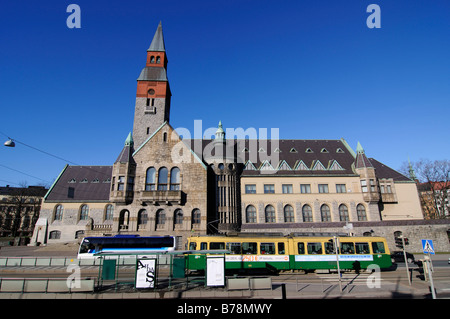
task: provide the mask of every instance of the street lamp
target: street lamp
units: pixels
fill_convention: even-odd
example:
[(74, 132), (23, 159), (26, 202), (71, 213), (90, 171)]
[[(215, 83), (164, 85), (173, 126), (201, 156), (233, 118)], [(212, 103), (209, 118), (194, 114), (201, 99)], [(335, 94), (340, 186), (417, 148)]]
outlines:
[(9, 138), (9, 140), (4, 143), (4, 146), (9, 147), (15, 147), (15, 143), (13, 139)]

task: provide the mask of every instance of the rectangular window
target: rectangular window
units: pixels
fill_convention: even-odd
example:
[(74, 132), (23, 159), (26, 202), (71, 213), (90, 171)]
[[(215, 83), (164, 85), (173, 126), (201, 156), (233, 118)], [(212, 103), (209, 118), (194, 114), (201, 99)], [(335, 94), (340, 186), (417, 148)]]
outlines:
[(201, 242), (200, 246), (200, 250), (207, 250), (208, 248), (207, 247), (207, 243), (205, 242)]
[(305, 244), (303, 242), (299, 242), (297, 246), (298, 246), (298, 254), (305, 254)]
[[(335, 249), (334, 241), (332, 242), (326, 242), (324, 243), (325, 247), (325, 253), (328, 254), (336, 254)], [(339, 251), (338, 249), (338, 253), (339, 255)]]
[(372, 242), (372, 249), (374, 254), (383, 253), (385, 253), (385, 249), (384, 244), (383, 242)]
[(289, 194), (293, 193), (293, 191), (292, 184), (283, 184), (282, 187), (282, 193), (285, 194)]
[(243, 242), (242, 245), (242, 254), (257, 254), (257, 243), (255, 242)]
[(241, 253), (241, 243), (227, 243), (226, 245), (228, 250), (232, 253), (230, 254), (236, 254), (240, 255)]
[(380, 185), (380, 189), (381, 193), (385, 193), (385, 186), (384, 185)]
[(285, 254), (285, 243), (280, 242), (279, 244), (278, 242), (278, 254)]
[(375, 190), (375, 181), (372, 179), (370, 179), (370, 182), (371, 192), (375, 192), (376, 188)]
[(274, 186), (274, 184), (265, 184), (264, 187), (264, 193), (266, 194), (271, 193), (275, 193)]
[(124, 190), (125, 176), (119, 176), (118, 181), (118, 189), (119, 191), (123, 191)]
[(311, 191), (310, 184), (301, 184), (300, 187), (301, 193), (303, 194), (307, 193), (311, 193)]
[(354, 243), (341, 243), (340, 247), (341, 249), (341, 254), (354, 254), (355, 252), (355, 250)]
[(256, 186), (255, 184), (251, 184), (249, 185), (245, 185), (245, 193), (248, 194), (256, 194)]
[(365, 180), (361, 180), (361, 188), (363, 193), (367, 192), (368, 190), (367, 185), (367, 181)]
[(308, 254), (322, 254), (322, 243), (308, 243), (307, 246)]
[(392, 193), (391, 185), (386, 185), (387, 191), (387, 193)]
[(222, 242), (211, 242), (210, 245), (210, 249), (212, 250), (216, 250), (214, 249), (220, 250), (225, 249), (225, 244)]
[(336, 184), (336, 192), (339, 193), (346, 193), (346, 185), (344, 184)]
[(369, 244), (367, 243), (355, 243), (355, 248), (356, 254), (369, 254), (370, 252), (369, 248)]
[(196, 250), (197, 244), (196, 242), (190, 242), (189, 246), (189, 250)]
[(329, 193), (328, 188), (328, 184), (320, 184), (318, 185), (319, 193)]
[(275, 254), (275, 244), (273, 243), (261, 243), (260, 246), (260, 253), (263, 254)]

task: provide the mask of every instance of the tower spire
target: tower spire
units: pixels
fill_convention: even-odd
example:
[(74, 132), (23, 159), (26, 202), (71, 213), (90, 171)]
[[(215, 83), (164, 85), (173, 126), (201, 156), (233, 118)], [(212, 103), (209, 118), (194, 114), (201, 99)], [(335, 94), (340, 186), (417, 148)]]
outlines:
[(147, 51), (160, 52), (165, 52), (165, 46), (163, 34), (162, 29), (162, 25), (161, 20), (160, 22), (155, 33), (152, 41)]

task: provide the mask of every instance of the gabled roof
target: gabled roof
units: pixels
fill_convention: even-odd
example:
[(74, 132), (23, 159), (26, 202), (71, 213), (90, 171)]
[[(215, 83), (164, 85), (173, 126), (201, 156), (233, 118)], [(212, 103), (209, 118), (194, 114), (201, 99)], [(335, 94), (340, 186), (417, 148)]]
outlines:
[[(354, 153), (343, 140), (298, 140), (284, 139), (275, 141), (267, 140), (235, 140), (227, 139), (221, 146), (219, 155), (226, 157), (237, 157), (239, 163), (246, 164), (251, 163), (243, 173), (243, 175), (261, 175), (260, 168), (267, 168), (269, 163), (277, 174), (290, 175), (355, 175), (352, 166), (355, 160)], [(199, 158), (206, 160), (211, 157), (217, 156), (218, 150), (218, 144), (208, 138), (203, 140), (184, 140), (196, 153)], [(330, 171), (328, 163), (335, 163), (334, 168)], [(342, 169), (335, 170), (336, 165)], [(324, 168), (321, 170), (317, 170), (319, 166)], [(312, 169), (316, 164), (316, 171)], [(253, 171), (252, 167), (259, 168)], [(297, 152), (291, 152), (293, 148)], [(264, 148), (264, 152), (259, 151)], [(327, 152), (322, 151), (325, 148)], [(215, 143), (215, 147), (211, 146)]]
[(66, 166), (48, 192), (45, 197), (46, 202), (59, 202), (98, 202), (109, 201), (110, 188), (111, 184), (112, 166)]
[(392, 178), (395, 182), (413, 182), (412, 180), (395, 170), (376, 160), (372, 158), (369, 159), (371, 163), (375, 169), (375, 173), (378, 179), (388, 179)]

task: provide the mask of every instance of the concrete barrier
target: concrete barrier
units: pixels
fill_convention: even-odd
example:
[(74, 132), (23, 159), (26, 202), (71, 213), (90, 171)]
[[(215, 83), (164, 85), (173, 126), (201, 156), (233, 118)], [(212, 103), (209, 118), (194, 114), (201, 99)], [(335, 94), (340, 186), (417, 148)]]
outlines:
[(249, 279), (245, 277), (246, 278), (228, 278), (227, 281), (227, 290), (248, 290), (250, 287), (249, 283)]
[(254, 278), (250, 278), (250, 289), (254, 290), (267, 289), (272, 289), (272, 279), (269, 277), (258, 277)]

